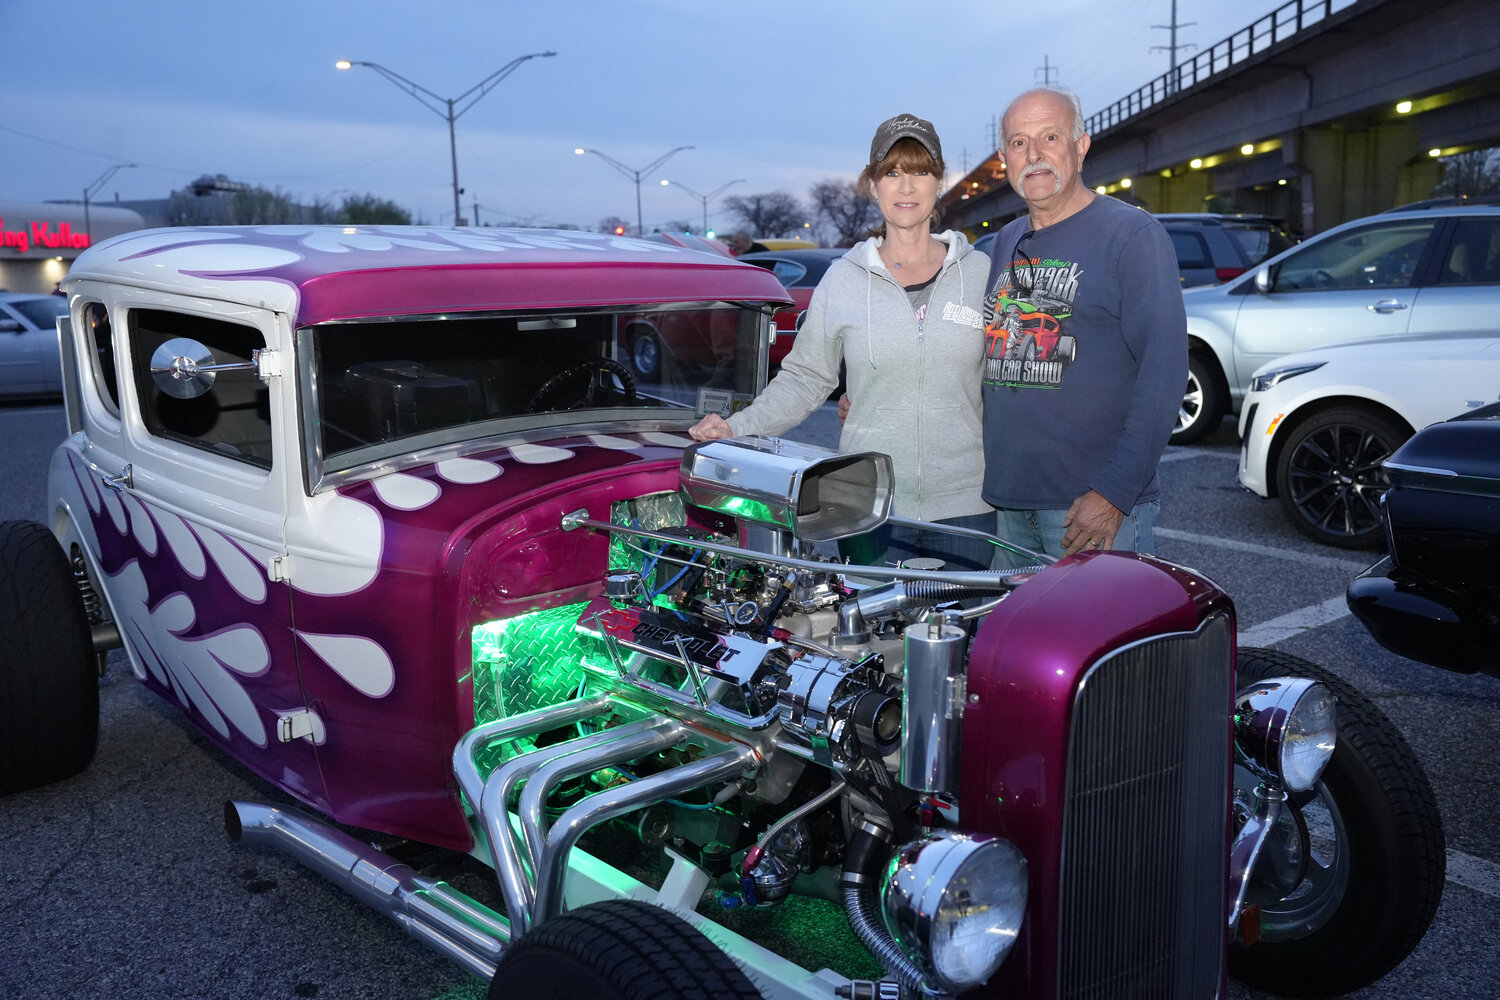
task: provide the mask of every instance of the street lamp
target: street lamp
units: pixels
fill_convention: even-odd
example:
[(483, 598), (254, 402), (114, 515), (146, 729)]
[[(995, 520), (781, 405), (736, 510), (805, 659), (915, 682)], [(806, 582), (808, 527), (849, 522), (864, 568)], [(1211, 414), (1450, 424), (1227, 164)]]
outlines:
[[(455, 226), (464, 225), (459, 200), (461, 191), (458, 180), (455, 121), (522, 63), (533, 58), (555, 56), (556, 52), (548, 51), (517, 57), (468, 90), (454, 98), (444, 98), (375, 62), (342, 60), (336, 62), (336, 69), (347, 70), (354, 66), (364, 66), (374, 70), (411, 95), (424, 105), (446, 119), (449, 127)], [(460, 104), (467, 99), (467, 103), (455, 110), (455, 105)]]
[(98, 178), (83, 190), (84, 232), (88, 236), (90, 245), (94, 242), (91, 231), (89, 205), (91, 196), (99, 190), (119, 170), (123, 168), (133, 168), (138, 165), (132, 163), (112, 165)]
[(744, 179), (732, 180), (722, 185), (707, 195), (700, 194), (680, 182), (664, 179), (660, 182), (662, 186), (676, 185), (690, 195), (700, 200), (703, 208), (703, 230), (702, 235), (708, 235), (708, 202), (729, 187), (737, 183), (743, 183)]
[(637, 236), (644, 236), (641, 207), (641, 181), (643, 176), (652, 172), (678, 152), (696, 148), (692, 146), (680, 146), (669, 151), (650, 164), (637, 170), (628, 167), (604, 153), (597, 150), (580, 147), (573, 150), (576, 155), (591, 153), (598, 156), (620, 172), (634, 181), (636, 188), (638, 219)]

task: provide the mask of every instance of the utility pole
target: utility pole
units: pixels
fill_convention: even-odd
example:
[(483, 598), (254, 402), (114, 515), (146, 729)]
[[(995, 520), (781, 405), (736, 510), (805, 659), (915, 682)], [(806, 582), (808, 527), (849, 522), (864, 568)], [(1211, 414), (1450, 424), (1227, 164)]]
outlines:
[(1035, 71), (1042, 75), (1041, 86), (1053, 86), (1053, 74), (1060, 72), (1059, 68), (1051, 65), (1049, 56), (1044, 55), (1044, 65)]
[(1180, 46), (1177, 42), (1177, 28), (1182, 27), (1195, 26), (1196, 22), (1179, 23), (1177, 19), (1177, 0), (1171, 0), (1171, 23), (1167, 25), (1153, 25), (1152, 29), (1164, 29), (1169, 31), (1169, 44), (1165, 46), (1152, 46), (1149, 51), (1168, 51), (1170, 59), (1168, 93), (1175, 93), (1179, 88), (1177, 53), (1181, 48), (1196, 48), (1195, 43), (1185, 43)]

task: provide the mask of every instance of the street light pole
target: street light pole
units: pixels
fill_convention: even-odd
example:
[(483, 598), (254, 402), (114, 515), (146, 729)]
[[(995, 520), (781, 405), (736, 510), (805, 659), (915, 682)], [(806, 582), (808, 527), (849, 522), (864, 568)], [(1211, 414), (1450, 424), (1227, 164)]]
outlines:
[(628, 167), (617, 160), (598, 150), (579, 147), (574, 150), (575, 155), (590, 153), (598, 156), (620, 172), (634, 181), (636, 189), (637, 211), (638, 216), (637, 235), (643, 236), (643, 221), (641, 203), (641, 181), (643, 176), (652, 172), (678, 152), (694, 149), (694, 145), (675, 147), (646, 166), (637, 170)]
[(336, 61), (336, 68), (346, 70), (354, 66), (364, 66), (372, 69), (412, 96), (424, 105), (446, 119), (449, 128), (455, 227), (463, 224), (463, 217), (461, 213), (456, 151), (456, 119), (468, 110), (500, 82), (524, 62), (534, 58), (555, 56), (556, 52), (548, 51), (520, 56), (512, 60), (468, 90), (454, 98), (444, 98), (376, 62), (343, 60)]
[(91, 246), (93, 242), (91, 230), (89, 206), (91, 195), (96, 192), (119, 170), (123, 168), (133, 168), (138, 165), (132, 163), (110, 165), (99, 178), (83, 189), (84, 231), (88, 238)]
[(703, 209), (703, 231), (702, 235), (706, 236), (708, 232), (708, 202), (733, 184), (742, 183), (745, 179), (738, 179), (727, 182), (707, 195), (702, 195), (680, 182), (664, 179), (660, 182), (662, 186), (676, 185), (687, 193), (701, 201)]

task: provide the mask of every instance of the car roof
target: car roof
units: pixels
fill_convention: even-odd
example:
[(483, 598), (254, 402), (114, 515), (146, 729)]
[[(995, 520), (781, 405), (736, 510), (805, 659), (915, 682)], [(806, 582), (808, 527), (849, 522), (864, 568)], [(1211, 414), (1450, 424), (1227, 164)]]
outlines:
[(1284, 225), (1284, 219), (1258, 214), (1187, 213), (1155, 213), (1153, 217), (1163, 222), (1194, 222), (1206, 224), (1242, 223), (1246, 222), (1265, 223), (1277, 226)]
[(1429, 210), (1434, 209), (1458, 209), (1466, 206), (1491, 207), (1500, 206), (1500, 193), (1488, 193), (1490, 194), (1452, 196), (1432, 198), (1385, 210), (1392, 213), (1397, 212)]
[(831, 263), (847, 253), (846, 248), (803, 248), (791, 250), (773, 250), (743, 254), (737, 259), (761, 266), (768, 265), (776, 261), (784, 261), (797, 264), (805, 268), (805, 272), (790, 287), (809, 287), (817, 284), (826, 272)]
[(769, 271), (728, 258), (663, 243), (605, 234), (555, 230), (397, 226), (269, 226), (261, 227), (185, 227), (136, 231), (104, 241), (78, 255), (64, 282), (65, 291), (89, 279), (180, 292), (289, 313), (297, 326), (399, 315), (525, 309), (583, 308), (703, 300), (789, 301), (786, 291)]
[(741, 255), (739, 259), (745, 260), (770, 259), (783, 259), (797, 261), (834, 260), (848, 252), (846, 248), (801, 248), (795, 249), (759, 251)]

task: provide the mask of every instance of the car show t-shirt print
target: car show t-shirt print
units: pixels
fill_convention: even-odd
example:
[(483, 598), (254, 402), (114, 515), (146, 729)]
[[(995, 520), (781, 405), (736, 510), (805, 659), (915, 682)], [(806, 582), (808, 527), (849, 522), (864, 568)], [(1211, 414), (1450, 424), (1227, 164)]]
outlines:
[(985, 297), (986, 349), (983, 376), (984, 385), (1020, 388), (1058, 388), (1068, 367), (1076, 357), (1076, 339), (1066, 331), (1082, 273), (1078, 263), (1050, 258), (1017, 258), (1010, 267), (1000, 273), (995, 286)]

